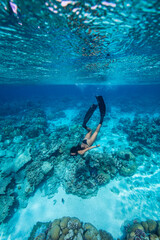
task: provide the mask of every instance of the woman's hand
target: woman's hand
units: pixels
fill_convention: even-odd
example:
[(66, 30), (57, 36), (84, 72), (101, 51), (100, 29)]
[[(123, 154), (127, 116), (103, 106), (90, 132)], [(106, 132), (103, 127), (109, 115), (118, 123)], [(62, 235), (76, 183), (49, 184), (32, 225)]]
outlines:
[(100, 144), (97, 144), (99, 145), (95, 145), (98, 147), (100, 147)]

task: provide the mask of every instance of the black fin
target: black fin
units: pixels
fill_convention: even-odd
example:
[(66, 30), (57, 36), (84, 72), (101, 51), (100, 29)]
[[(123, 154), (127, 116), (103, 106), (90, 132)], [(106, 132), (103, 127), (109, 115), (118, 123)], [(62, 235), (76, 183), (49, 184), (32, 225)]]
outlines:
[(100, 124), (102, 124), (104, 117), (106, 113), (106, 106), (102, 96), (96, 96), (97, 101), (99, 106), (100, 113), (101, 115)]
[(96, 103), (95, 105), (94, 103), (88, 110), (84, 118), (83, 125), (82, 126), (86, 129), (87, 128), (86, 125), (89, 120), (93, 114), (97, 107)]

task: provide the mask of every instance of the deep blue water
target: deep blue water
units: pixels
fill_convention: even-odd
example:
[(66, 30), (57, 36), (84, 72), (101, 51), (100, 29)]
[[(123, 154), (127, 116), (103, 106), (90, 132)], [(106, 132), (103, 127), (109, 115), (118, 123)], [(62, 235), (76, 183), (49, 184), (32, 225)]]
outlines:
[(40, 97), (44, 97), (47, 99), (48, 95), (49, 96), (57, 98), (66, 96), (83, 97), (88, 97), (86, 96), (92, 97), (99, 94), (104, 95), (109, 98), (116, 98), (120, 96), (122, 97), (120, 98), (127, 97), (137, 97), (137, 101), (140, 98), (144, 98), (154, 96), (155, 98), (159, 97), (160, 89), (160, 85), (132, 85), (114, 86), (89, 85), (84, 85), (78, 84), (80, 85), (35, 85), (37, 86), (31, 85), (0, 85), (0, 97), (1, 101), (13, 100), (33, 98)]
[[(0, 99), (1, 103), (16, 101), (27, 101), (31, 100), (36, 102), (38, 101), (42, 104), (48, 103), (49, 100), (52, 105), (57, 98), (61, 101), (66, 98), (70, 99), (70, 105), (73, 101), (73, 107), (76, 98), (77, 101), (86, 102), (87, 105), (93, 101), (95, 101), (95, 95), (103, 95), (106, 100), (108, 105), (121, 105), (121, 107), (126, 106), (133, 106), (132, 111), (134, 111), (134, 105), (141, 108), (141, 110), (147, 113), (147, 111), (154, 109), (154, 105), (158, 107), (160, 99), (160, 85), (150, 85), (138, 86), (134, 85), (120, 86), (110, 86), (88, 85), (45, 85), (37, 86), (27, 85), (23, 86), (15, 85), (0, 85)], [(67, 106), (66, 101), (65, 103), (64, 110)]]

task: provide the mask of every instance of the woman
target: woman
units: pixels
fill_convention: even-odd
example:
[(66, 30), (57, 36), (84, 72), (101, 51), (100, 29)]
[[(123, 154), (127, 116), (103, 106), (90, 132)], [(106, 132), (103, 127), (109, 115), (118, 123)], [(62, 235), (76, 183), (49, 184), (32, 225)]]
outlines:
[(78, 145), (71, 148), (70, 153), (71, 156), (75, 156), (79, 154), (82, 155), (89, 150), (101, 146), (99, 145), (92, 146), (92, 145), (96, 139), (97, 136), (100, 129), (102, 125), (103, 120), (105, 115), (106, 109), (106, 107), (103, 99), (102, 96), (96, 96), (96, 100), (97, 99), (100, 112), (101, 116), (100, 122), (96, 129), (94, 133), (92, 135), (92, 130), (86, 126), (87, 123), (93, 114), (97, 107), (96, 103), (95, 105), (94, 103), (89, 109), (86, 114), (83, 122), (83, 126), (88, 132), (80, 145), (79, 143)]

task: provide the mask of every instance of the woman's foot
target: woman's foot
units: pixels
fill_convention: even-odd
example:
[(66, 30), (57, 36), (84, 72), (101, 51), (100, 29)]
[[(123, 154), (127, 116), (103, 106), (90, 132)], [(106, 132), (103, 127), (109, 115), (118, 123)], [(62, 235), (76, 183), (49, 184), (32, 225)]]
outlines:
[(83, 125), (83, 129), (84, 128), (89, 132), (93, 130), (91, 129), (85, 125)]
[(93, 130), (88, 127), (86, 127), (86, 130), (89, 132)]

